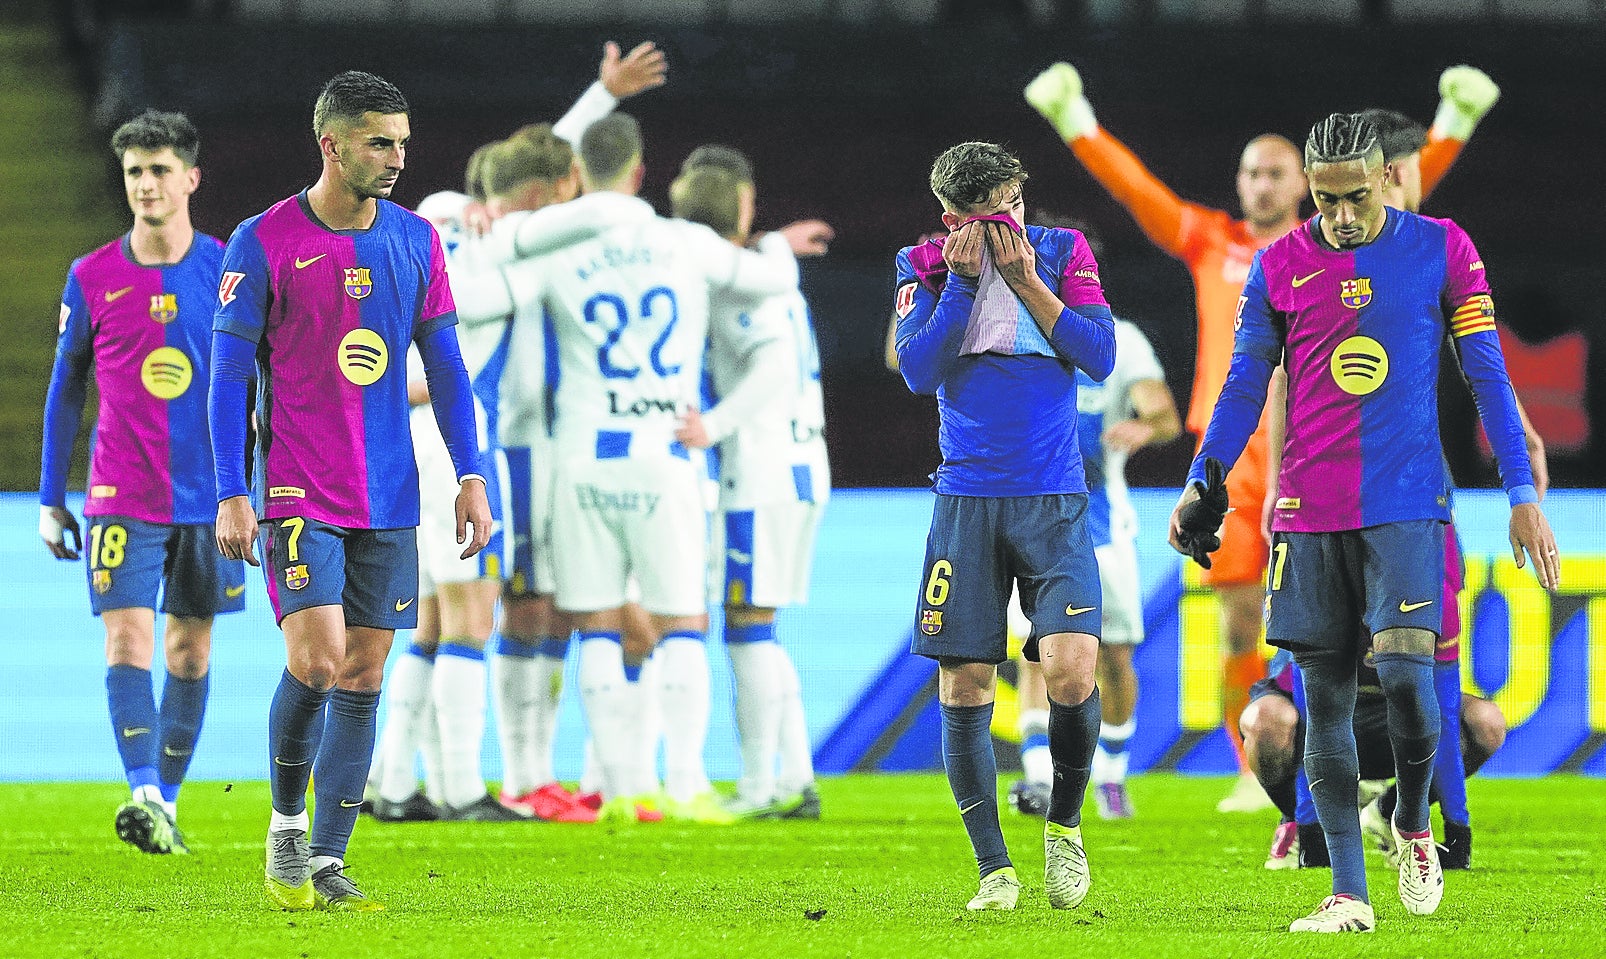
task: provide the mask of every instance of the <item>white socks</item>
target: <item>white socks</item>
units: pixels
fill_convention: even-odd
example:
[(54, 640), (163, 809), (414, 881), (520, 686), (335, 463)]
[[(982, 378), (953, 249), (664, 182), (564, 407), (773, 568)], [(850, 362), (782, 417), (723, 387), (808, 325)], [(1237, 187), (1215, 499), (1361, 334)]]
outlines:
[(487, 791), (481, 772), (480, 756), (485, 724), (486, 694), (486, 670), (483, 652), (465, 644), (443, 641), (437, 652), (431, 691), (440, 737), (444, 802), (453, 807), (463, 807), (480, 799)]
[(605, 798), (635, 795), (637, 756), (641, 749), (642, 703), (635, 685), (626, 681), (619, 633), (597, 631), (580, 633), (579, 672), (580, 691)]
[(1042, 785), (1053, 784), (1053, 768), (1048, 739), (1049, 713), (1047, 709), (1021, 710), (1018, 725), (1021, 740), (1021, 760), (1024, 777), (1030, 783)]
[(780, 746), (785, 689), (781, 659), (786, 653), (772, 640), (732, 642), (727, 638), (727, 648), (732, 665), (736, 690), (736, 719), (742, 759), (742, 774), (737, 793), (742, 799), (757, 803), (767, 802), (776, 797), (775, 765)]
[(783, 703), (781, 719), (779, 793), (783, 796), (793, 795), (814, 783), (814, 768), (812, 762), (812, 750), (803, 703), (799, 677), (792, 659), (783, 647), (776, 645), (782, 681)]
[(556, 780), (553, 765), (553, 750), (562, 691), (566, 640), (548, 638), (533, 644), (504, 635), (498, 642), (498, 652), (489, 662), (493, 700), (504, 765), (502, 792), (513, 799)]
[(434, 666), (434, 654), (425, 654), (415, 646), (408, 649), (397, 661), (385, 685), (387, 714), (375, 754), (375, 772), (369, 776), (381, 799), (401, 803), (417, 791), (416, 754), (425, 724), (425, 708), (429, 700)]
[(678, 631), (667, 634), (652, 657), (660, 672), (658, 686), (661, 697), (665, 762), (665, 791), (671, 800), (684, 803), (712, 788), (707, 778), (703, 758), (710, 713), (710, 675), (704, 636), (701, 632)]
[(1093, 759), (1090, 780), (1096, 785), (1111, 783), (1123, 783), (1127, 775), (1130, 755), (1128, 747), (1129, 740), (1135, 733), (1136, 723), (1134, 718), (1121, 725), (1101, 724), (1099, 740)]

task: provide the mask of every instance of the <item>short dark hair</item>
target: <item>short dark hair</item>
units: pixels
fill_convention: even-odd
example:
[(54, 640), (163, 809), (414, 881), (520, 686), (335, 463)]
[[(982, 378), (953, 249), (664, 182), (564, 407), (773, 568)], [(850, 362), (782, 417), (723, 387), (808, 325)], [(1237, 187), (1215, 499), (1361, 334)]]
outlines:
[(681, 166), (682, 175), (688, 173), (694, 169), (708, 167), (725, 170), (735, 176), (739, 182), (754, 183), (753, 167), (748, 157), (738, 149), (720, 144), (706, 144), (697, 147), (686, 157)]
[(1360, 115), (1373, 125), (1377, 132), (1385, 160), (1390, 162), (1419, 151), (1426, 145), (1428, 134), (1427, 129), (1415, 120), (1399, 112), (1381, 108), (1372, 108), (1364, 111)]
[(733, 170), (720, 166), (709, 165), (686, 169), (672, 184), (670, 192), (673, 212), (676, 217), (708, 226), (722, 237), (735, 236), (740, 225), (740, 190), (744, 182)]
[(1000, 188), (1010, 184), (1023, 184), (1029, 177), (1019, 160), (999, 144), (973, 141), (951, 147), (936, 158), (930, 174), (930, 185), (933, 192), (949, 210), (967, 209), (989, 201)]
[(338, 120), (357, 121), (368, 111), (383, 114), (409, 114), (410, 110), (407, 100), (395, 86), (375, 75), (360, 71), (346, 71), (330, 79), (323, 88), (314, 105), (313, 126), (315, 136), (321, 136), (331, 122)]
[(118, 127), (111, 137), (110, 144), (113, 153), (121, 163), (125, 151), (132, 148), (153, 152), (169, 147), (184, 164), (193, 167), (197, 164), (200, 150), (200, 141), (197, 129), (183, 113), (148, 110)]
[(1375, 154), (1382, 157), (1383, 150), (1376, 127), (1361, 113), (1333, 113), (1311, 128), (1304, 150), (1304, 164), (1307, 169), (1317, 163), (1338, 163), (1366, 159)]
[(619, 177), (633, 159), (639, 157), (643, 147), (639, 123), (634, 117), (622, 112), (615, 112), (591, 124), (581, 135), (578, 152), (581, 165), (593, 183), (610, 183)]

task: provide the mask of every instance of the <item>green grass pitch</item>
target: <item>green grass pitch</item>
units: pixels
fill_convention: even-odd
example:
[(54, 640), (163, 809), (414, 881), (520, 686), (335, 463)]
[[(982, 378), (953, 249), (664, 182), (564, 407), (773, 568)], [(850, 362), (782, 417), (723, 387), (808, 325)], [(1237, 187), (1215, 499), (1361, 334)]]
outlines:
[(1089, 811), (1084, 827), (1095, 884), (1087, 901), (1075, 911), (1050, 911), (1041, 888), (1041, 825), (1004, 810), (1005, 830), (1026, 890), (1013, 913), (967, 914), (962, 906), (976, 886), (976, 869), (944, 779), (935, 775), (877, 775), (825, 780), (823, 821), (754, 823), (723, 827), (359, 823), (349, 859), (353, 875), (389, 909), (377, 914), (284, 913), (270, 909), (261, 889), (267, 794), (264, 783), (186, 785), (181, 819), (195, 855), (150, 858), (116, 841), (110, 813), (125, 792), (112, 784), (0, 784), (0, 956), (177, 959), (190, 956), (361, 959), (368, 957), (809, 957), (1208, 957), (1389, 956), (1478, 957), (1606, 955), (1606, 782), (1580, 778), (1473, 781), (1474, 871), (1449, 874), (1443, 906), (1432, 918), (1406, 915), (1380, 856), (1368, 854), (1379, 932), (1366, 937), (1294, 937), (1282, 930), (1328, 892), (1328, 871), (1270, 872), (1261, 869), (1274, 815), (1221, 815), (1212, 811), (1225, 780), (1153, 775), (1132, 780), (1137, 820), (1104, 824)]

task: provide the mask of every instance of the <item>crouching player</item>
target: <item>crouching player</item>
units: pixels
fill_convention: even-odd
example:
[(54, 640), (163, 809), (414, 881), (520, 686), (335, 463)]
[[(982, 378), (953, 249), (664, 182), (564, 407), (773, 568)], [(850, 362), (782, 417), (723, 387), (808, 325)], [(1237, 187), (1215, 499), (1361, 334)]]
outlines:
[(1045, 882), (1051, 907), (1072, 908), (1083, 902), (1091, 882), (1079, 822), (1100, 726), (1100, 701), (1094, 678), (1100, 629), (1101, 595), (1097, 563), (1087, 524), (1087, 487), (1077, 439), (1076, 369), (1102, 382), (1114, 365), (1115, 336), (1094, 256), (1076, 231), (1017, 226), (1025, 221), (1022, 188), (1026, 175), (1018, 160), (996, 144), (972, 142), (949, 148), (934, 162), (930, 184), (943, 206), (948, 235), (899, 252), (895, 303), (899, 368), (912, 392), (938, 397), (943, 461), (935, 476), (936, 502), (920, 590), (914, 653), (937, 659), (946, 772), (980, 869), (981, 883), (969, 909), (1013, 909), (1021, 889), (999, 828), (995, 764), (990, 735), (997, 666), (1007, 655), (1006, 607), (1015, 584), (1037, 640), (1026, 652), (1043, 663), (1050, 703), (1049, 742), (1055, 776), (1045, 829)]

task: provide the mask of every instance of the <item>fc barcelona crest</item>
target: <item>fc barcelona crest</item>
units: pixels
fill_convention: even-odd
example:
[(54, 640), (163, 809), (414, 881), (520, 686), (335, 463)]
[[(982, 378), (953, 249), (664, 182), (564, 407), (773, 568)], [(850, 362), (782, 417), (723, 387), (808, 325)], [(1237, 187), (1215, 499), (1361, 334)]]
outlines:
[(347, 295), (354, 299), (363, 299), (372, 292), (372, 283), (369, 268), (345, 268), (344, 273), (344, 288)]
[(177, 317), (178, 310), (176, 302), (176, 294), (170, 293), (152, 295), (150, 299), (149, 314), (152, 320), (164, 324), (169, 323)]
[(1352, 309), (1360, 309), (1368, 305), (1372, 298), (1372, 292), (1370, 284), (1370, 278), (1363, 277), (1341, 281), (1340, 298), (1343, 305)]
[(941, 610), (927, 609), (921, 612), (920, 621), (921, 632), (929, 636), (935, 636), (943, 630), (943, 614)]
[(287, 588), (291, 590), (299, 590), (305, 588), (311, 580), (306, 563), (287, 567), (285, 573), (285, 583)]
[(110, 571), (106, 569), (97, 569), (92, 571), (92, 585), (97, 594), (105, 595), (112, 587), (112, 575)]

